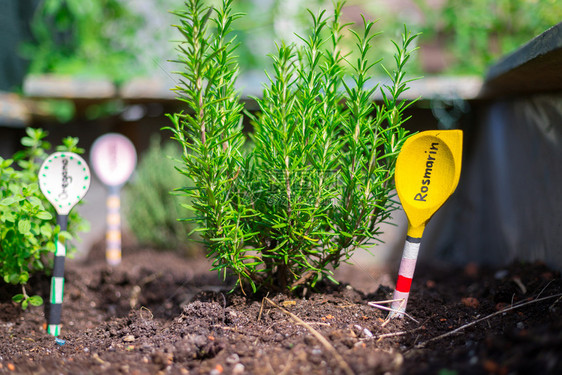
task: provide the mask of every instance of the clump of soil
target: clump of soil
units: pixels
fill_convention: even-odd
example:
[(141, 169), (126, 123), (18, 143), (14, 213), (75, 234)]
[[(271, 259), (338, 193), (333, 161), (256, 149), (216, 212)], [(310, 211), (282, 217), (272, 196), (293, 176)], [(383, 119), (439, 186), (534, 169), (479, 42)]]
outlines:
[[(415, 319), (385, 321), (386, 313), (369, 306), (367, 302), (388, 299), (392, 293), (392, 276), (396, 271), (342, 269), (338, 276), (347, 282), (338, 286), (322, 285), (317, 291), (307, 291), (302, 295), (245, 295), (239, 290), (229, 293), (233, 283), (217, 279), (206, 260), (187, 260), (173, 254), (145, 250), (127, 254), (119, 267), (109, 268), (102, 259), (89, 258), (87, 265), (74, 261), (67, 261), (62, 336), (65, 344), (60, 345), (44, 331), (44, 307), (32, 307), (23, 312), (11, 301), (9, 288), (0, 293), (0, 373), (67, 374), (376, 374), (494, 374), (527, 373), (562, 374), (562, 284), (559, 274), (538, 263), (532, 264), (515, 263), (504, 269), (490, 271), (471, 264), (464, 269), (420, 269), (415, 278), (407, 312)], [(48, 278), (33, 281), (32, 289), (41, 290), (47, 300)]]

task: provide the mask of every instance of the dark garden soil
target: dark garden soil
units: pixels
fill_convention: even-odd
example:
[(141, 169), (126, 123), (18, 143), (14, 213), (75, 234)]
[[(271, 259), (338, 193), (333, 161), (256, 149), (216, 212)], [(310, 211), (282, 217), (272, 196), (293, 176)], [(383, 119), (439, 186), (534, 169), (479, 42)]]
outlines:
[[(0, 294), (0, 373), (17, 374), (362, 374), (562, 374), (562, 284), (559, 274), (540, 264), (514, 264), (504, 269), (489, 270), (472, 265), (459, 269), (419, 268), (414, 281), (408, 311), (416, 321), (407, 319), (385, 322), (386, 313), (369, 306), (368, 302), (391, 298), (394, 270), (384, 271), (353, 267), (344, 268), (337, 275), (346, 282), (339, 286), (324, 285), (317, 292), (296, 296), (273, 294), (267, 296), (245, 296), (240, 290), (229, 294), (229, 286), (207, 271), (209, 264), (206, 260), (187, 260), (172, 254), (144, 250), (126, 254), (120, 267), (110, 268), (100, 259), (90, 258), (87, 263), (67, 261), (62, 333), (60, 338), (66, 341), (62, 346), (44, 331), (44, 307), (32, 307), (23, 312), (9, 298), (15, 291), (3, 284)], [(33, 281), (31, 287), (48, 299), (48, 278)]]

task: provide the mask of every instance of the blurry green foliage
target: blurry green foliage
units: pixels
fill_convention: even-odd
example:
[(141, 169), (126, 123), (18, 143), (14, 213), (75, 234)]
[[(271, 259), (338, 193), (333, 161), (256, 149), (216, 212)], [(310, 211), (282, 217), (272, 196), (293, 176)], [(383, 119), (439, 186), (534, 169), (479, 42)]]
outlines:
[(151, 140), (150, 148), (143, 154), (137, 167), (134, 177), (125, 189), (124, 194), (126, 204), (125, 215), (129, 228), (135, 236), (141, 245), (159, 249), (185, 251), (190, 254), (197, 248), (192, 241), (187, 240), (192, 227), (185, 221), (178, 221), (178, 217), (186, 214), (180, 204), (187, 204), (190, 200), (184, 196), (179, 196), (173, 192), (174, 189), (185, 184), (185, 179), (175, 171), (176, 161), (182, 157), (181, 150), (177, 144), (168, 142), (161, 146), (159, 137), (155, 136)]
[(451, 54), (451, 60), (445, 72), (461, 74), (483, 74), (489, 66), (503, 56), (515, 50), (536, 36), (562, 21), (562, 3), (558, 0), (446, 0), (442, 6), (436, 7), (428, 7), (429, 0), (414, 0), (423, 12), (425, 19), (420, 26), (422, 33), (420, 43), (428, 43), (435, 42), (440, 43), (444, 51)]
[(85, 113), (85, 118), (89, 120), (93, 120), (99, 118), (107, 117), (115, 115), (121, 113), (125, 107), (121, 101), (115, 100), (114, 101), (104, 102), (90, 105), (86, 108)]
[[(365, 0), (349, 0), (343, 8), (342, 22), (357, 22), (361, 13), (369, 20), (377, 20), (379, 30), (400, 30), (402, 25), (407, 24), (413, 30), (423, 32), (417, 42), (422, 48), (422, 52), (411, 61), (410, 69), (413, 74), (441, 73), (446, 74), (484, 74), (487, 68), (503, 56), (513, 51), (549, 28), (562, 21), (562, 2), (558, 0), (443, 0), (439, 1), (421, 0), (412, 0), (409, 6), (390, 0), (369, 1)], [(233, 11), (245, 13), (244, 22), (237, 22), (232, 28), (239, 46), (237, 51), (242, 72), (250, 70), (264, 71), (271, 62), (265, 56), (273, 51), (273, 40), (283, 39), (300, 44), (295, 35), (310, 27), (306, 10), (330, 9), (333, 5), (331, 0), (288, 0), (238, 0), (233, 5)], [(390, 40), (400, 38), (399, 34), (383, 33), (372, 44), (373, 53), (387, 61), (392, 59), (393, 51)], [(444, 64), (438, 71), (424, 71), (428, 64), (422, 60), (424, 45), (434, 45), (443, 56)], [(352, 35), (343, 33), (342, 48), (347, 52), (351, 51), (355, 42)], [(214, 0), (211, 4), (217, 5), (220, 1)]]
[(142, 20), (128, 9), (127, 3), (119, 0), (45, 0), (40, 2), (31, 21), (31, 27), (35, 42), (26, 44), (22, 48), (23, 55), (31, 60), (29, 73), (54, 73), (109, 78), (117, 82), (121, 82), (142, 71), (142, 66), (136, 62), (135, 56), (139, 45), (135, 39), (136, 31), (142, 27)]
[[(108, 78), (118, 83), (143, 74), (169, 79), (170, 69), (167, 60), (175, 58), (174, 48), (179, 37), (168, 25), (172, 22), (169, 12), (182, 7), (183, 0), (42, 0), (36, 10), (31, 27), (36, 42), (23, 45), (22, 52), (31, 60), (30, 73), (55, 73)], [(400, 30), (402, 24), (408, 24), (412, 30), (423, 32), (418, 42), (422, 48), (417, 60), (412, 60), (411, 73), (427, 75), (426, 64), (420, 60), (424, 55), (424, 46), (433, 45), (443, 57), (444, 65), (428, 73), (463, 74), (481, 74), (500, 57), (514, 50), (534, 37), (562, 20), (562, 2), (558, 0), (412, 0), (408, 3), (391, 0), (349, 0), (343, 10), (342, 22), (357, 22), (361, 13), (369, 20), (378, 20), (377, 29)], [(332, 0), (236, 0), (232, 11), (246, 14), (244, 21), (234, 24), (232, 32), (239, 44), (237, 52), (242, 74), (249, 71), (263, 72), (272, 65), (266, 54), (275, 52), (273, 40), (284, 40), (301, 44), (295, 34), (301, 34), (311, 26), (306, 10), (332, 9)], [(398, 34), (384, 34), (373, 41), (373, 54), (387, 61), (392, 59), (393, 50), (389, 40), (400, 38)], [(353, 35), (344, 33), (341, 45), (346, 52), (352, 51), (354, 42)], [(209, 5), (217, 5), (220, 0), (211, 0)]]
[(39, 110), (43, 113), (47, 114), (54, 117), (58, 122), (65, 123), (69, 121), (74, 117), (75, 113), (75, 107), (73, 102), (69, 100), (53, 100), (47, 99), (45, 100), (37, 101), (37, 105)]
[[(421, 0), (412, 0), (410, 6), (404, 6), (405, 2), (390, 0), (369, 1), (365, 0), (348, 0), (343, 10), (342, 22), (357, 22), (360, 14), (364, 14), (368, 20), (377, 20), (379, 30), (400, 30), (402, 25), (407, 24), (413, 30), (422, 32), (418, 42), (423, 49), (424, 45), (435, 45), (444, 58), (444, 65), (438, 73), (451, 74), (484, 74), (490, 65), (562, 20), (562, 2), (558, 0), (443, 0), (439, 1)], [(294, 34), (307, 29), (310, 25), (306, 10), (330, 9), (333, 5), (331, 0), (288, 0), (238, 0), (233, 5), (233, 11), (245, 13), (244, 22), (237, 22), (232, 29), (239, 44), (237, 52), (242, 71), (253, 70), (263, 71), (270, 63), (266, 56), (273, 51), (273, 40), (283, 39), (300, 44)], [(387, 61), (392, 59), (393, 51), (390, 40), (399, 38), (399, 34), (384, 33), (373, 42), (373, 53)], [(410, 66), (411, 73), (426, 74), (426, 63), (420, 60), (425, 54), (420, 53)], [(355, 41), (351, 34), (343, 34), (342, 47), (347, 53), (351, 51)], [(211, 4), (217, 5), (220, 1), (214, 0)]]

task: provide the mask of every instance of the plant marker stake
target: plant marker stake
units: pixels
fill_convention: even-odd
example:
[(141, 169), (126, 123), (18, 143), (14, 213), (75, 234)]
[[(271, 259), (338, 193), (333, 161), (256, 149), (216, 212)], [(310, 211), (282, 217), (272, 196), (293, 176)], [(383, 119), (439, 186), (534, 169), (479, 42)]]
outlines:
[[(70, 152), (57, 152), (52, 154), (44, 161), (39, 170), (39, 185), (42, 192), (55, 209), (57, 213), (57, 223), (62, 231), (67, 231), (68, 215), (71, 210), (86, 194), (90, 185), (90, 171), (85, 161), (77, 154)], [(55, 240), (56, 245), (53, 274), (51, 279), (50, 298), (50, 304), (47, 329), (48, 333), (56, 337), (60, 334), (61, 315), (64, 290), (64, 267), (66, 252), (66, 245), (57, 234)]]
[(106, 223), (107, 227), (106, 232), (106, 261), (112, 266), (120, 264), (121, 260), (121, 237), (120, 192), (122, 187), (132, 174), (136, 165), (137, 155), (133, 144), (128, 138), (120, 134), (114, 133), (109, 133), (98, 138), (92, 146), (90, 158), (94, 170), (99, 179), (108, 187), (108, 196), (106, 201), (107, 211)]
[(408, 219), (408, 230), (392, 304), (390, 310), (389, 318), (403, 318), (405, 312), (423, 233), (426, 225), (434, 214), (446, 201), (456, 188), (460, 177), (462, 153), (462, 130), (446, 130), (444, 131), (427, 131), (416, 134), (406, 140), (397, 159), (395, 174), (396, 189), (402, 205)]

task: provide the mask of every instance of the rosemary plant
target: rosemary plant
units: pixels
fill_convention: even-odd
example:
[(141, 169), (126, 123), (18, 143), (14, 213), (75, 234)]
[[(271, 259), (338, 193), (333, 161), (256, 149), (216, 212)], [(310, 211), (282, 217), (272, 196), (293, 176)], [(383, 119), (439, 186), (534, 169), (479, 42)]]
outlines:
[[(205, 5), (203, 0), (187, 0), (185, 10), (174, 13), (181, 19), (178, 28), (184, 38), (179, 46), (180, 83), (177, 87), (178, 98), (187, 105), (186, 112), (171, 114), (173, 138), (182, 144), (184, 152), (182, 167), (178, 169), (193, 182), (194, 187), (179, 189), (191, 198), (198, 229), (207, 246), (207, 255), (214, 259), (213, 268), (226, 275), (228, 269), (237, 275), (240, 287), (249, 284), (254, 292), (261, 287), (293, 290), (302, 285), (314, 285), (323, 278), (334, 281), (332, 271), (349, 258), (358, 246), (375, 243), (380, 233), (380, 224), (388, 219), (396, 206), (393, 196), (393, 179), (396, 157), (406, 137), (404, 110), (410, 105), (399, 97), (408, 88), (405, 67), (412, 51), (411, 44), (415, 38), (405, 29), (400, 43), (395, 43), (395, 68), (386, 71), (391, 83), (382, 85), (369, 82), (374, 66), (381, 61), (370, 61), (370, 47), (377, 34), (373, 32), (373, 22), (364, 19), (360, 33), (341, 21), (343, 2), (336, 2), (333, 15), (310, 13), (312, 25), (309, 35), (300, 37), (300, 45), (280, 43), (272, 56), (273, 68), (261, 98), (255, 98), (261, 111), (251, 118), (255, 129), (247, 143), (242, 132), (243, 109), (234, 86), (239, 70), (234, 56), (236, 45), (229, 35), (232, 23), (241, 16), (231, 12), (232, 0), (224, 0), (217, 9)], [(356, 59), (342, 53), (340, 42), (348, 29), (356, 40)], [(377, 91), (382, 94), (383, 102), (377, 105), (372, 98)]]

